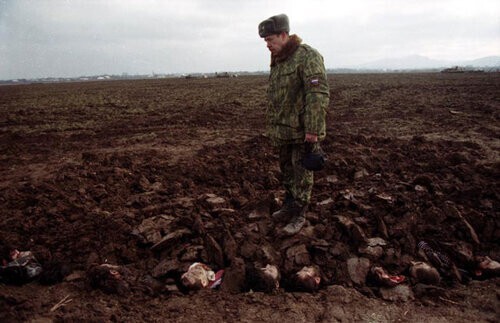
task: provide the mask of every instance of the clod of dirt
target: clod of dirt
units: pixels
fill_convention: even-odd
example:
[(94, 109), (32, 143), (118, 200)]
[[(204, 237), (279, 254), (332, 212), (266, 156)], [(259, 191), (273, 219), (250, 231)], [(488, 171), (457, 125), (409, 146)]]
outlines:
[(156, 265), (152, 271), (152, 276), (155, 278), (159, 278), (170, 275), (179, 271), (181, 267), (181, 265), (179, 261), (175, 259), (163, 259), (157, 266)]
[(362, 285), (365, 283), (367, 275), (370, 269), (370, 261), (366, 258), (362, 258), (354, 257), (347, 260), (347, 267), (349, 275), (353, 283), (357, 285)]
[(406, 302), (412, 300), (414, 300), (414, 294), (410, 286), (408, 285), (397, 285), (396, 287), (390, 288), (382, 288), (380, 289), (380, 293), (381, 297), (385, 300), (396, 302), (400, 301), (401, 302)]
[(219, 268), (223, 268), (224, 266), (224, 254), (222, 249), (218, 242), (209, 234), (207, 234), (204, 239), (205, 245), (206, 251), (207, 249), (208, 258), (209, 262), (214, 264)]
[(369, 259), (374, 260), (376, 260), (383, 256), (384, 251), (384, 247), (388, 243), (384, 240), (380, 238), (368, 238), (366, 246), (358, 248), (360, 254), (366, 255)]
[(205, 200), (207, 204), (208, 202), (209, 207), (213, 209), (218, 208), (220, 208), (226, 205), (226, 201), (225, 199), (214, 194), (206, 194), (205, 196)]
[(138, 237), (142, 243), (146, 244), (150, 243), (155, 244), (162, 240), (162, 232), (169, 232), (173, 229), (171, 227), (175, 220), (175, 217), (167, 215), (161, 215), (147, 218), (136, 228), (132, 232), (132, 234)]
[(260, 220), (266, 218), (268, 218), (270, 214), (270, 208), (268, 204), (262, 204), (260, 205), (249, 213), (248, 215), (248, 219), (251, 220)]
[(243, 292), (246, 288), (247, 281), (246, 280), (246, 276), (245, 263), (243, 259), (239, 258), (234, 258), (231, 263), (231, 266), (225, 269), (224, 279), (221, 286), (221, 290), (226, 291), (232, 293), (238, 293)]
[(295, 268), (299, 267), (300, 268), (304, 266), (308, 266), (311, 264), (311, 260), (309, 252), (304, 244), (300, 244), (291, 247), (286, 250), (286, 259), (285, 263), (283, 267), (285, 272), (291, 272)]
[(366, 243), (367, 239), (366, 235), (362, 228), (357, 224), (349, 218), (345, 216), (336, 216), (338, 223), (342, 229), (346, 232), (353, 242), (354, 243), (360, 245), (358, 244)]
[(173, 247), (173, 244), (177, 241), (183, 238), (192, 234), (192, 233), (189, 229), (183, 228), (169, 233), (159, 241), (152, 246), (150, 250), (157, 251), (164, 249)]

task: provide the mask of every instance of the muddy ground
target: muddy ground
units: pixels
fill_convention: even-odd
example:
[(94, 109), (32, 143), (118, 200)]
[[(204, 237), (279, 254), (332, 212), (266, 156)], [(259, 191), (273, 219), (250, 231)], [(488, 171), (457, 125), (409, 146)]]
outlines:
[[(61, 283), (35, 281), (21, 286), (0, 285), (0, 321), (251, 321), (435, 321), (440, 322), (497, 321), (500, 314), (500, 278), (474, 277), (474, 256), (487, 256), (500, 261), (499, 175), (500, 163), (500, 74), (416, 74), (330, 75), (331, 97), (328, 119), (328, 136), (322, 146), (329, 156), (327, 167), (318, 173), (305, 229), (293, 237), (281, 237), (269, 217), (283, 199), (276, 153), (264, 136), (266, 76), (221, 79), (170, 79), (0, 86), (0, 247), (33, 251), (42, 265), (62, 264), (65, 278)], [(249, 291), (237, 292), (238, 280), (230, 288), (183, 293), (162, 289), (168, 283), (173, 291), (177, 277), (191, 263), (198, 260), (228, 272), (239, 262), (257, 261), (278, 264), (285, 275), (304, 265), (318, 265), (323, 271), (323, 286), (317, 293), (301, 293), (282, 289), (270, 294)], [(450, 257), (464, 276), (462, 282), (444, 271), (439, 286), (423, 286), (410, 279), (408, 269), (412, 261), (422, 260), (417, 247), (418, 241), (425, 241)], [(129, 292), (114, 295), (88, 286), (84, 272), (93, 264), (118, 264), (131, 272)], [(401, 286), (410, 287), (396, 292), (365, 279), (366, 271), (373, 264), (408, 278)], [(375, 252), (366, 251), (369, 238), (382, 238), (385, 243)], [(148, 239), (140, 229), (152, 222), (155, 237)], [(368, 265), (353, 271), (346, 265), (354, 260)], [(161, 285), (156, 289), (144, 282), (152, 277)], [(164, 239), (159, 247), (151, 249), (153, 244)]]

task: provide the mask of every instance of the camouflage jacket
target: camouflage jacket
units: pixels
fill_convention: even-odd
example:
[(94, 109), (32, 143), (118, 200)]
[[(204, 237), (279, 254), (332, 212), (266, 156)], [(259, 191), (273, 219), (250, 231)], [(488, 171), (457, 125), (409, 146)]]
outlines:
[(305, 133), (317, 134), (320, 140), (324, 139), (326, 132), (325, 118), (329, 100), (329, 88), (322, 56), (316, 50), (305, 44), (301, 44), (301, 39), (293, 34), (279, 56), (272, 56), (271, 69), (269, 80), (268, 94), (269, 104), (267, 111), (268, 134), (274, 145), (279, 145), (291, 143), (304, 143)]

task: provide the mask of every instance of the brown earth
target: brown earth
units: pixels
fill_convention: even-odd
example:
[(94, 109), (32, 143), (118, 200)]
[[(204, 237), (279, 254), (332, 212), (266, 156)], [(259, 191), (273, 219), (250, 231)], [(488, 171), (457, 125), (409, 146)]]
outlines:
[[(328, 136), (322, 145), (329, 158), (326, 168), (317, 174), (307, 225), (296, 237), (286, 238), (278, 235), (269, 217), (283, 199), (276, 153), (264, 136), (266, 77), (245, 77), (226, 79), (176, 79), (0, 86), (0, 247), (33, 251), (43, 266), (62, 263), (71, 275), (64, 281), (49, 285), (36, 281), (20, 286), (0, 285), (0, 321), (278, 321), (435, 321), (440, 322), (499, 321), (500, 278), (478, 280), (474, 275), (474, 256), (487, 256), (500, 261), (499, 175), (500, 163), (500, 74), (416, 74), (330, 75), (331, 93), (328, 121)], [(409, 279), (403, 285), (411, 288), (395, 293), (363, 278), (354, 280), (346, 262), (361, 257), (395, 274), (407, 275), (410, 261), (421, 259), (417, 252), (417, 243), (423, 240), (440, 250), (473, 279), (464, 278), (462, 282), (444, 274), (440, 286), (424, 286)], [(239, 284), (236, 263), (257, 261), (278, 264), (285, 276), (303, 265), (317, 264), (323, 272), (324, 285), (316, 294), (282, 290), (269, 294), (248, 291), (234, 293)], [(183, 293), (162, 291), (164, 284), (173, 284), (183, 270), (194, 261), (202, 261), (217, 269), (232, 270), (233, 281), (225, 281), (230, 288)], [(89, 287), (82, 273), (95, 263), (119, 264), (131, 272), (129, 293), (111, 295)], [(137, 230), (146, 218), (154, 221), (162, 245), (155, 249)], [(366, 240), (377, 237), (387, 241), (380, 254), (366, 253)], [(161, 287), (159, 291), (146, 283), (152, 274)], [(67, 302), (52, 308), (67, 296)]]

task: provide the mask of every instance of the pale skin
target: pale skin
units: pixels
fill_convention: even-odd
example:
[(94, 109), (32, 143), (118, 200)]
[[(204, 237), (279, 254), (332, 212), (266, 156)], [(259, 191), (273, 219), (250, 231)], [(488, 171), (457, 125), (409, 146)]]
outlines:
[(318, 270), (313, 267), (309, 266), (304, 266), (298, 273), (297, 271), (297, 275), (301, 280), (305, 280), (310, 278), (311, 276), (317, 286), (320, 284), (321, 280)]
[[(272, 55), (276, 55), (280, 53), (280, 52), (289, 40), (290, 38), (287, 32), (281, 32), (283, 33), (270, 35), (264, 38), (267, 47)], [(318, 135), (310, 133), (306, 133), (304, 140), (306, 142), (313, 143), (318, 142)]]

